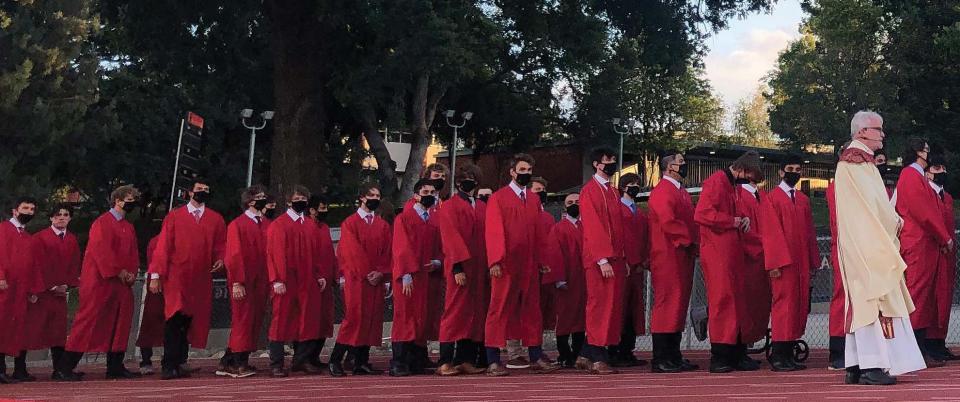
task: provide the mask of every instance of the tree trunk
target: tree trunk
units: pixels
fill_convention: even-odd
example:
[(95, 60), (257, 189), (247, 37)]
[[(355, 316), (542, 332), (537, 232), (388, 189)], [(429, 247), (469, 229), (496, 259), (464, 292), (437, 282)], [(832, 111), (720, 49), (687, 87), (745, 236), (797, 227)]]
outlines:
[(437, 106), (447, 90), (445, 85), (435, 85), (435, 89), (431, 93), (431, 79), (429, 73), (421, 73), (418, 77), (413, 96), (412, 105), (412, 125), (411, 130), (414, 136), (411, 146), (411, 152), (405, 168), (398, 196), (393, 199), (400, 205), (412, 196), (414, 187), (424, 168), (424, 159), (431, 140), (430, 128), (435, 117)]
[(369, 147), (370, 151), (374, 156), (377, 162), (378, 168), (378, 182), (381, 188), (382, 196), (386, 198), (392, 197), (397, 191), (396, 163), (391, 157), (384, 138), (378, 131), (376, 123), (376, 112), (371, 106), (361, 106), (359, 113), (359, 117), (361, 129)]
[(274, 78), (275, 114), (271, 159), (271, 187), (283, 193), (292, 185), (301, 184), (311, 189), (319, 190), (329, 171), (329, 162), (325, 156), (322, 134), (327, 123), (326, 111), (322, 102), (324, 69), (319, 42), (323, 39), (320, 25), (316, 13), (316, 3), (309, 0), (283, 1), (273, 0), (266, 5), (272, 28), (271, 40), (274, 62)]

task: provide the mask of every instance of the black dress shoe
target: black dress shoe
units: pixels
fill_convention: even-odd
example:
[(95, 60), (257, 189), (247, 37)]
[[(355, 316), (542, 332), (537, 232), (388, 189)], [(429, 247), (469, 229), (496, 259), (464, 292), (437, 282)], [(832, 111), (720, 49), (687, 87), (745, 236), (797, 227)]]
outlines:
[(291, 372), (302, 372), (306, 374), (316, 375), (321, 373), (322, 371), (320, 368), (308, 363), (305, 364), (295, 365), (291, 367)]
[(353, 374), (358, 375), (382, 375), (384, 371), (375, 369), (369, 364), (363, 364), (353, 369)]
[(51, 379), (55, 381), (66, 382), (76, 382), (81, 381), (81, 377), (76, 374), (77, 373), (67, 372), (56, 371), (52, 374)]
[(735, 371), (735, 367), (725, 362), (716, 361), (718, 362), (711, 362), (709, 370), (710, 373), (729, 373)]
[(182, 378), (182, 376), (181, 372), (177, 369), (164, 369), (163, 371), (162, 369), (161, 379), (164, 380), (171, 380), (175, 379)]
[(864, 385), (894, 385), (898, 382), (896, 379), (880, 369), (871, 369), (863, 371), (859, 379), (859, 384)]
[(409, 369), (403, 365), (395, 364), (390, 366), (389, 375), (392, 377), (404, 377), (412, 375)]
[(759, 362), (747, 356), (742, 356), (740, 360), (739, 360), (734, 368), (738, 371), (754, 371), (759, 370), (761, 366)]
[(12, 374), (12, 378), (20, 382), (36, 382), (37, 378), (25, 371), (16, 371)]
[(857, 368), (847, 368), (845, 376), (845, 384), (852, 385), (859, 385), (862, 372)]
[(789, 372), (801, 370), (795, 365), (794, 365), (792, 361), (786, 360), (770, 360), (771, 370), (775, 372)]
[(20, 382), (10, 376), (9, 376), (4, 373), (0, 373), (0, 384), (16, 384)]
[(662, 362), (654, 362), (651, 366), (651, 372), (656, 373), (679, 373), (683, 371), (681, 366), (676, 363), (672, 361), (666, 361)]
[(331, 362), (328, 366), (328, 370), (331, 376), (336, 377), (343, 377), (346, 375), (343, 368), (341, 363)]
[(284, 378), (289, 376), (288, 372), (284, 369), (280, 367), (275, 367), (277, 368), (271, 368), (271, 377), (276, 378)]
[(106, 377), (108, 379), (131, 379), (140, 378), (141, 374), (130, 371), (124, 368), (123, 370), (109, 371), (107, 372)]
[(681, 359), (677, 364), (681, 367), (681, 371), (687, 372), (688, 371), (695, 371), (699, 369), (699, 365), (693, 363), (686, 359)]

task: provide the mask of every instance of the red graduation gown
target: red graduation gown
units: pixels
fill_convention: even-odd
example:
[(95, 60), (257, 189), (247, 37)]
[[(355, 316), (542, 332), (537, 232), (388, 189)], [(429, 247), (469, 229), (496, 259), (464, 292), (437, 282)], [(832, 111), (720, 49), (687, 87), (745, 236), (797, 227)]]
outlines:
[[(227, 273), (227, 288), (230, 293), (231, 319), (231, 329), (228, 347), (235, 352), (247, 352), (255, 350), (266, 313), (271, 287), (267, 277), (266, 250), (266, 217), (259, 223), (244, 213), (232, 221), (227, 228), (225, 256), (224, 261)], [(241, 300), (232, 299), (232, 288), (235, 283), (243, 284), (247, 296)]]
[(485, 344), (489, 347), (505, 347), (507, 335), (518, 338), (524, 346), (540, 346), (542, 342), (542, 320), (539, 297), (540, 290), (538, 265), (541, 261), (539, 246), (545, 233), (541, 233), (540, 214), (542, 208), (538, 196), (527, 189), (523, 189), (526, 202), (522, 202), (511, 186), (505, 186), (490, 196), (485, 219), (485, 239), (487, 246), (487, 264), (491, 267), (497, 264), (501, 265), (502, 277), (490, 279), (491, 294), (485, 329)]
[(711, 344), (737, 344), (744, 320), (741, 316), (746, 312), (746, 295), (739, 292), (738, 283), (742, 282), (743, 254), (740, 232), (734, 222), (736, 215), (736, 188), (728, 171), (724, 169), (713, 173), (702, 185), (703, 190), (695, 211), (695, 221), (699, 224), (701, 240), (700, 247), (701, 262), (707, 293), (708, 311), (709, 315), (708, 328)]
[(208, 339), (212, 306), (212, 267), (215, 262), (224, 259), (226, 236), (226, 228), (222, 215), (206, 206), (199, 222), (188, 210), (187, 205), (175, 209), (165, 217), (151, 264), (147, 272), (159, 274), (164, 298), (164, 313), (166, 320), (179, 313), (192, 317), (187, 341), (195, 348), (205, 348)]
[(826, 192), (826, 198), (829, 212), (831, 237), (830, 244), (831, 248), (830, 255), (830, 259), (833, 275), (833, 290), (830, 304), (829, 321), (829, 337), (845, 337), (846, 333), (845, 328), (845, 294), (839, 264), (837, 246), (837, 221), (834, 183), (831, 182), (828, 186)]
[(318, 222), (316, 229), (316, 248), (317, 252), (319, 275), (326, 280), (326, 288), (320, 293), (321, 309), (321, 313), (319, 318), (320, 326), (320, 338), (328, 338), (333, 336), (335, 316), (334, 291), (339, 275), (336, 256), (332, 240), (330, 227), (327, 224)]
[[(737, 215), (750, 218), (751, 231), (744, 233), (739, 231), (743, 254), (743, 263), (742, 280), (738, 281), (738, 292), (749, 297), (746, 306), (746, 311), (741, 317), (741, 339), (744, 343), (749, 344), (759, 341), (766, 336), (769, 325), (772, 299), (768, 274), (764, 267), (763, 248), (761, 237), (760, 207), (760, 202), (755, 194), (739, 185), (737, 201)], [(757, 195), (761, 190), (757, 189)]]
[(636, 203), (636, 214), (627, 206), (621, 202), (621, 211), (624, 221), (624, 229), (626, 234), (624, 240), (628, 267), (632, 270), (630, 276), (626, 280), (624, 300), (624, 317), (632, 323), (634, 333), (641, 335), (646, 333), (646, 274), (643, 267), (649, 263), (649, 250), (650, 246), (649, 231), (649, 223), (646, 212), (639, 208)]
[[(353, 346), (380, 346), (382, 342), (382, 329), (384, 310), (385, 284), (390, 280), (391, 270), (391, 229), (389, 224), (377, 215), (369, 225), (358, 213), (354, 213), (341, 224), (341, 235), (337, 250), (338, 263), (345, 280), (343, 287), (345, 312), (337, 338), (337, 343)], [(377, 286), (370, 285), (366, 275), (377, 270), (385, 275)]]
[(67, 334), (67, 299), (54, 293), (49, 289), (62, 285), (73, 287), (78, 286), (81, 263), (81, 254), (76, 236), (68, 231), (62, 240), (51, 228), (46, 228), (33, 236), (35, 240), (42, 284), (37, 303), (29, 305), (25, 333), (25, 350), (36, 350), (64, 346)]
[[(929, 328), (926, 335), (928, 339), (946, 339), (953, 299), (953, 294), (956, 277), (956, 249), (951, 252), (939, 254), (936, 283), (935, 295), (937, 307), (937, 324)], [(946, 229), (950, 234), (955, 236), (956, 224), (953, 209), (953, 197), (943, 189), (943, 198), (940, 205), (940, 209), (943, 215)]]
[(794, 341), (800, 339), (804, 333), (809, 312), (810, 292), (810, 273), (819, 267), (819, 252), (816, 241), (809, 199), (800, 191), (795, 192), (795, 204), (786, 192), (778, 187), (767, 193), (761, 204), (761, 233), (764, 252), (765, 266), (767, 270), (781, 269), (782, 276), (770, 279), (773, 298), (771, 315), (772, 340), (778, 342)]
[[(143, 300), (139, 330), (136, 346), (142, 348), (163, 347), (163, 334), (165, 321), (164, 310), (164, 299), (162, 294), (156, 294), (150, 293), (148, 287), (150, 281), (144, 281)], [(146, 262), (149, 267), (153, 257), (159, 237), (159, 235), (152, 238), (148, 243), (146, 251)]]
[(77, 352), (122, 352), (126, 350), (133, 316), (133, 293), (129, 285), (123, 283), (117, 276), (123, 270), (133, 273), (138, 272), (139, 261), (136, 234), (132, 225), (124, 219), (117, 220), (109, 210), (95, 220), (90, 230), (81, 272), (79, 288), (79, 304), (66, 346), (66, 350)]
[(651, 317), (651, 333), (673, 333), (682, 332), (685, 326), (690, 297), (692, 289), (694, 266), (694, 255), (689, 247), (699, 242), (699, 233), (694, 218), (694, 208), (691, 198), (687, 192), (677, 187), (670, 181), (663, 178), (652, 191), (648, 202), (651, 240), (651, 283), (653, 288), (654, 300)]
[[(391, 338), (393, 342), (413, 342), (426, 347), (428, 327), (428, 295), (430, 291), (429, 280), (429, 272), (434, 270), (431, 261), (441, 259), (439, 231), (438, 226), (433, 222), (425, 221), (414, 207), (404, 209), (394, 222), (394, 230), (392, 246), (393, 257), (392, 261), (394, 312), (394, 319), (392, 327)], [(404, 295), (402, 291), (403, 283), (402, 277), (407, 274), (411, 274), (413, 289), (410, 296)]]
[(904, 221), (900, 237), (901, 246), (900, 253), (907, 265), (905, 273), (907, 285), (916, 308), (910, 316), (913, 329), (924, 329), (937, 325), (937, 311), (935, 294), (937, 263), (939, 259), (939, 247), (947, 244), (952, 237), (947, 231), (944, 219), (939, 207), (941, 203), (938, 197), (930, 186), (927, 178), (911, 166), (907, 166), (902, 169), (896, 188), (896, 210)]
[(558, 289), (557, 310), (558, 314), (556, 330), (556, 334), (560, 336), (580, 332), (585, 332), (586, 312), (586, 301), (587, 297), (585, 271), (583, 267), (582, 247), (583, 241), (583, 233), (580, 221), (575, 224), (566, 218), (562, 218), (551, 230), (548, 237), (549, 241), (547, 249), (551, 270), (555, 270), (559, 281), (566, 282), (566, 289)]
[[(429, 289), (427, 295), (427, 302), (426, 335), (428, 340), (438, 340), (445, 301), (443, 296), (445, 280), (443, 270), (438, 269), (428, 272), (429, 284)], [(436, 204), (429, 209), (430, 216), (433, 216), (447, 200), (439, 198), (439, 188)], [(412, 209), (417, 202), (415, 198), (410, 198), (404, 206), (404, 211), (408, 209)], [(439, 223), (431, 218), (430, 223), (439, 229)]]
[[(314, 232), (316, 228), (314, 222), (302, 217), (295, 221), (285, 211), (268, 226), (266, 240), (267, 263), (268, 279), (270, 284), (273, 315), (268, 336), (269, 340), (281, 342), (308, 341), (320, 338), (321, 329), (318, 317), (321, 313), (319, 284), (320, 272), (315, 254)], [(272, 292), (272, 283), (284, 283), (287, 292), (280, 296)]]
[[(541, 275), (540, 300), (541, 314), (544, 331), (556, 329), (557, 311), (557, 301), (558, 293), (555, 285), (558, 280), (558, 275), (553, 271), (551, 266), (551, 272), (547, 273)], [(541, 233), (549, 233), (551, 229), (556, 223), (552, 215), (544, 210), (540, 214)], [(547, 235), (541, 239), (541, 249), (546, 251)], [(549, 266), (549, 262), (545, 260), (540, 262), (540, 265)]]
[[(484, 218), (486, 211), (485, 203), (476, 199), (474, 206), (461, 197), (455, 196), (444, 203), (434, 218), (439, 225), (444, 259), (443, 269), (446, 285), (444, 310), (440, 328), (439, 342), (452, 342), (467, 339), (477, 342), (483, 341), (485, 319), (488, 301), (486, 290), (488, 282), (484, 233)], [(456, 263), (460, 263), (468, 281), (465, 286), (460, 286), (455, 283), (453, 268)]]
[[(619, 343), (623, 322), (624, 289), (629, 272), (624, 247), (625, 231), (619, 192), (609, 184), (601, 185), (594, 177), (582, 186), (580, 205), (584, 237), (583, 244), (583, 264), (587, 284), (586, 327), (587, 342), (591, 345), (604, 346), (615, 345)], [(613, 278), (604, 278), (597, 262), (606, 258), (614, 270)]]
[(7, 281), (8, 289), (0, 292), (0, 329), (0, 354), (16, 355), (30, 343), (26, 338), (28, 334), (23, 330), (29, 327), (28, 321), (35, 318), (27, 316), (29, 295), (42, 293), (44, 289), (43, 279), (38, 264), (39, 258), (36, 239), (25, 230), (21, 232), (8, 220), (0, 223), (0, 278)]

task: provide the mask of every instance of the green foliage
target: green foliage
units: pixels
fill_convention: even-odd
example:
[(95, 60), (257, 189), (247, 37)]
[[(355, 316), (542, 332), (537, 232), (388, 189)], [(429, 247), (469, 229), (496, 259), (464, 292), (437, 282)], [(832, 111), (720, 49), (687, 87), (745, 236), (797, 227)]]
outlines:
[(739, 144), (768, 148), (777, 148), (778, 142), (770, 128), (769, 108), (770, 104), (765, 95), (766, 88), (762, 85), (753, 93), (749, 99), (743, 99), (738, 102), (733, 113), (734, 141)]

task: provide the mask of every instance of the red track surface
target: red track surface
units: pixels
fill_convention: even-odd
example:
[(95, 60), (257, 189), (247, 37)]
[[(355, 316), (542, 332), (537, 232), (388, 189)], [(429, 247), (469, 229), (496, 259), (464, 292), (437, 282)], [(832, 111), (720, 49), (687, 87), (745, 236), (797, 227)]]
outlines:
[[(960, 400), (960, 363), (899, 377), (899, 385), (888, 387), (843, 386), (842, 372), (826, 371), (825, 351), (815, 351), (808, 364), (813, 368), (801, 372), (784, 374), (773, 373), (767, 370), (726, 374), (710, 374), (704, 371), (674, 375), (652, 374), (647, 367), (626, 370), (618, 375), (600, 377), (587, 375), (574, 371), (562, 371), (548, 375), (535, 375), (522, 370), (514, 371), (509, 377), (464, 376), (449, 378), (422, 376), (402, 378), (355, 376), (337, 379), (327, 376), (295, 376), (283, 379), (272, 379), (263, 374), (245, 379), (216, 378), (212, 373), (216, 361), (208, 359), (192, 362), (205, 369), (192, 379), (161, 381), (156, 375), (133, 381), (107, 381), (102, 378), (102, 366), (83, 366), (89, 380), (79, 383), (58, 383), (45, 380), (37, 383), (0, 386), (0, 398), (52, 400), (246, 400), (374, 400), (461, 401), (484, 400), (673, 400), (681, 401), (734, 400)], [(705, 368), (708, 355), (704, 352), (688, 352), (687, 356)], [(386, 367), (385, 357), (376, 360), (378, 367)], [(47, 374), (46, 369), (36, 368), (34, 375)], [(264, 369), (266, 361), (258, 360), (256, 364)]]

